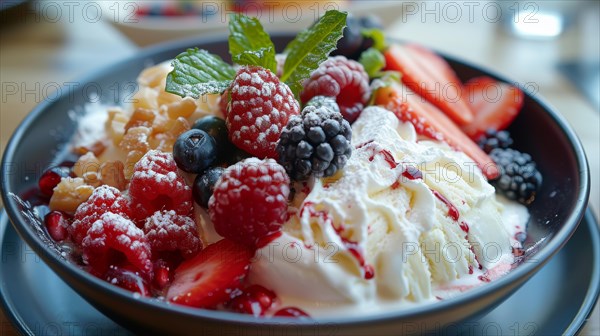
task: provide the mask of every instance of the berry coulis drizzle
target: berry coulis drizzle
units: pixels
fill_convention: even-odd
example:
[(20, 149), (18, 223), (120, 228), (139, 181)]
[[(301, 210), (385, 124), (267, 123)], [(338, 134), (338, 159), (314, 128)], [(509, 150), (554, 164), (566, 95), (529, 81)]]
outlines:
[(375, 276), (373, 266), (366, 263), (363, 255), (360, 251), (358, 243), (345, 238), (341, 235), (344, 230), (344, 227), (340, 225), (339, 227), (334, 226), (331, 218), (326, 211), (316, 211), (314, 208), (314, 203), (310, 202), (306, 202), (300, 211), (300, 217), (302, 217), (305, 210), (309, 212), (310, 217), (314, 217), (322, 219), (324, 222), (329, 223), (340, 237), (343, 243), (346, 248), (355, 258), (358, 262), (363, 271), (365, 280), (371, 279)]

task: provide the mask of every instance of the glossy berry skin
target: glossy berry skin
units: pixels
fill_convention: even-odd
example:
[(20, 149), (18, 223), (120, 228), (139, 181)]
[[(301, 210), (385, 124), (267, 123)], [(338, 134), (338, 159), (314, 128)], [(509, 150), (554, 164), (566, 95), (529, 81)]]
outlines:
[(217, 146), (214, 138), (204, 131), (197, 129), (192, 129), (181, 134), (176, 141), (173, 148), (173, 157), (179, 168), (184, 171), (197, 174), (202, 172), (216, 160), (217, 156)]
[(68, 237), (68, 233), (67, 228), (69, 224), (66, 214), (60, 211), (50, 211), (44, 218), (44, 223), (49, 234), (52, 239), (58, 242), (64, 240)]
[(238, 147), (258, 158), (276, 158), (275, 147), (282, 129), (287, 123), (290, 116), (299, 114), (299, 105), (289, 87), (270, 71), (261, 67), (251, 66), (239, 69), (229, 89), (230, 99), (226, 120), (230, 141)]
[(363, 36), (362, 29), (384, 29), (380, 21), (377, 17), (370, 15), (362, 17), (357, 17), (352, 15), (348, 15), (347, 20), (347, 24), (343, 32), (343, 37), (338, 41), (337, 48), (332, 53), (332, 55), (343, 55), (350, 59), (358, 60), (362, 52), (373, 46), (374, 42), (370, 37)]
[(193, 124), (192, 129), (199, 129), (209, 134), (216, 141), (217, 157), (217, 162), (224, 162), (231, 157), (235, 147), (228, 139), (228, 132), (225, 120), (215, 116), (206, 116), (199, 119)]
[(307, 313), (300, 309), (295, 307), (286, 307), (277, 311), (273, 316), (278, 317), (287, 317), (302, 318), (306, 318), (310, 317)]
[(153, 280), (153, 284), (157, 289), (162, 290), (170, 284), (172, 280), (172, 270), (169, 264), (162, 259), (159, 259), (153, 263), (153, 271), (154, 275)]
[(542, 183), (542, 177), (530, 155), (526, 153), (522, 153), (516, 150), (508, 148), (506, 149), (496, 148), (491, 151), (490, 156), (497, 165), (500, 171), (500, 178), (490, 182), (508, 198), (524, 204), (528, 204), (532, 202)]
[(112, 284), (135, 293), (137, 293), (145, 297), (150, 297), (150, 287), (147, 281), (142, 277), (134, 271), (126, 268), (115, 266), (110, 266), (104, 277), (106, 281)]
[(197, 175), (192, 188), (192, 192), (194, 199), (196, 203), (204, 208), (208, 208), (208, 203), (211, 196), (212, 196), (215, 184), (220, 177), (223, 173), (225, 169), (221, 167), (213, 167), (208, 169), (202, 174)]
[(304, 84), (304, 88), (300, 95), (301, 101), (305, 104), (315, 96), (321, 95), (324, 96), (334, 97), (344, 118), (351, 123), (355, 121), (368, 102), (370, 95), (369, 78), (362, 65), (355, 61), (349, 60), (343, 56), (331, 57), (319, 65), (318, 69), (314, 71)]
[(193, 258), (185, 261), (175, 270), (173, 281), (168, 289), (165, 297), (169, 301), (177, 304), (201, 308), (214, 309), (217, 305), (224, 304), (230, 300), (230, 295), (241, 288), (245, 277), (247, 276), (250, 264), (250, 260), (254, 254), (252, 250), (227, 239), (223, 239), (208, 246)]
[(226, 162), (230, 165), (234, 164), (247, 158), (252, 157), (252, 155), (243, 150), (239, 148), (234, 146), (232, 153)]
[(257, 316), (263, 316), (274, 303), (277, 298), (276, 294), (272, 291), (265, 288), (259, 285), (252, 285), (243, 290), (242, 294), (234, 298), (228, 305), (232, 310), (237, 312)]
[(290, 193), (289, 178), (284, 168), (272, 159), (260, 160), (253, 158), (249, 158), (227, 168), (215, 186), (213, 194), (209, 201), (209, 215), (215, 229), (218, 234), (239, 244), (243, 244), (255, 248), (260, 239), (280, 231), (282, 225), (287, 219), (288, 198)]
[(220, 143), (228, 142), (228, 133), (226, 124), (224, 119), (214, 116), (210, 115), (197, 119), (192, 126), (192, 129), (196, 129), (201, 130), (207, 133), (214, 138), (218, 145)]
[(337, 47), (332, 53), (332, 55), (342, 55), (347, 57), (351, 59), (358, 59), (359, 55), (363, 51), (361, 48), (364, 42), (364, 39), (361, 33), (361, 25), (359, 19), (352, 15), (348, 15), (346, 21), (346, 26), (343, 31), (342, 39), (338, 40)]
[(42, 194), (49, 197), (53, 195), (53, 190), (60, 182), (63, 177), (68, 177), (69, 175), (68, 171), (60, 167), (51, 167), (42, 174), (38, 182), (39, 189)]

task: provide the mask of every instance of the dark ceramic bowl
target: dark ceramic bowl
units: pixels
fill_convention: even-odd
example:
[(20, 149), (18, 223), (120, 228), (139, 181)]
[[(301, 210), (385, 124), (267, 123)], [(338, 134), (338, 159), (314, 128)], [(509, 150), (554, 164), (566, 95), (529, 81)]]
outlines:
[[(10, 220), (24, 241), (70, 286), (99, 310), (122, 325), (141, 333), (186, 334), (247, 334), (252, 335), (275, 334), (334, 334), (347, 335), (419, 333), (458, 330), (464, 322), (475, 320), (503, 301), (536, 272), (563, 247), (578, 225), (586, 208), (589, 190), (589, 173), (582, 146), (572, 130), (558, 113), (536, 96), (527, 95), (523, 111), (510, 128), (517, 148), (530, 153), (538, 164), (544, 179), (543, 186), (536, 199), (529, 207), (530, 217), (526, 247), (532, 247), (523, 262), (502, 278), (464, 293), (458, 297), (433, 304), (365, 317), (357, 316), (350, 317), (344, 316), (311, 320), (275, 319), (259, 319), (246, 315), (182, 307), (151, 299), (135, 298), (131, 293), (96, 278), (63, 258), (52, 247), (39, 222), (13, 195), (22, 195), (33, 187), (44, 168), (56, 162), (58, 150), (68, 141), (76, 126), (68, 112), (87, 104), (85, 87), (102, 88), (100, 98), (104, 103), (115, 104), (128, 97), (127, 91), (120, 97), (115, 97), (114, 85), (119, 82), (123, 88), (133, 83), (143, 67), (171, 59), (187, 47), (198, 46), (228, 59), (227, 40), (222, 38), (188, 40), (164, 45), (143, 51), (136, 56), (97, 73), (82, 81), (74, 92), (64, 92), (57, 100), (45, 102), (33, 110), (15, 132), (6, 149), (1, 166), (2, 196)], [(451, 58), (447, 58), (462, 80), (484, 75), (507, 81), (482, 69)], [(278, 36), (273, 38), (276, 46), (282, 47), (289, 40), (290, 36)]]

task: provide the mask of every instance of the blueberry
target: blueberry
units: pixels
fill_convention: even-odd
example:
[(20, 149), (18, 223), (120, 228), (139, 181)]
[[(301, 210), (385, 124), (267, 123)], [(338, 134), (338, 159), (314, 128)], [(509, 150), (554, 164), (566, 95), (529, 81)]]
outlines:
[(214, 191), (214, 186), (224, 171), (224, 168), (220, 167), (213, 167), (208, 169), (202, 174), (197, 175), (193, 185), (192, 192), (195, 202), (202, 207), (207, 208), (208, 206), (208, 202)]
[(228, 133), (226, 125), (225, 120), (222, 119), (215, 116), (205, 116), (195, 121), (191, 129), (196, 129), (204, 131), (213, 137), (218, 143), (228, 141)]
[(173, 156), (178, 167), (184, 171), (192, 173), (201, 173), (215, 161), (217, 155), (216, 142), (209, 134), (204, 131), (196, 129), (192, 129), (180, 135), (176, 141), (173, 148)]
[(228, 140), (228, 131), (224, 120), (215, 116), (206, 116), (199, 119), (193, 124), (192, 129), (196, 129), (201, 130), (207, 133), (215, 139), (218, 154), (217, 158), (219, 162), (224, 162), (234, 153), (234, 145)]
[(243, 150), (235, 146), (232, 146), (231, 155), (228, 156), (228, 158), (227, 163), (231, 165), (243, 160), (244, 159), (245, 159), (252, 156), (251, 155)]
[(339, 41), (338, 39), (337, 48), (332, 54), (335, 55), (343, 55), (349, 58), (355, 58), (355, 55), (360, 53), (360, 49), (363, 43), (364, 39), (361, 32), (361, 28), (360, 21), (356, 18), (352, 16), (347, 16), (347, 24), (343, 31), (343, 36)]

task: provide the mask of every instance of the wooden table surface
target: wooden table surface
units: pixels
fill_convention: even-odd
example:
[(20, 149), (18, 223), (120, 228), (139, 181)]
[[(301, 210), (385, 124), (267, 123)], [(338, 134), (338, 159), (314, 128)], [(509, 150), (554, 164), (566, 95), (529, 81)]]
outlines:
[[(416, 2), (397, 2), (392, 16), (388, 18), (388, 36), (417, 42), (477, 64), (484, 65), (520, 83), (530, 83), (537, 92), (558, 109), (574, 128), (583, 143), (588, 156), (592, 178), (591, 207), (597, 217), (600, 206), (599, 195), (600, 157), (600, 108), (592, 103), (558, 70), (557, 65), (564, 62), (590, 62), (597, 65), (600, 58), (600, 50), (598, 38), (600, 15), (599, 2), (583, 1), (577, 5), (584, 6), (568, 29), (559, 38), (543, 41), (533, 41), (516, 37), (508, 33), (503, 25), (492, 20), (490, 14), (482, 12), (488, 2), (473, 2), (468, 6), (462, 3), (453, 3), (462, 8), (462, 16), (457, 17), (453, 9), (442, 4)], [(0, 82), (2, 86), (0, 101), (0, 155), (11, 134), (25, 115), (37, 104), (46, 99), (52, 99), (54, 90), (70, 85), (84, 74), (136, 53), (140, 49), (110, 24), (82, 12), (83, 2), (72, 11), (59, 2), (52, 3), (62, 6), (60, 19), (46, 1), (37, 7), (39, 11), (31, 11), (11, 24), (0, 27)], [(594, 313), (581, 335), (600, 335), (598, 305)], [(15, 335), (15, 330), (0, 311), (0, 335)]]

